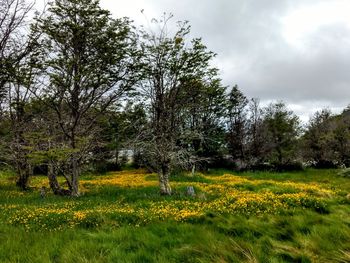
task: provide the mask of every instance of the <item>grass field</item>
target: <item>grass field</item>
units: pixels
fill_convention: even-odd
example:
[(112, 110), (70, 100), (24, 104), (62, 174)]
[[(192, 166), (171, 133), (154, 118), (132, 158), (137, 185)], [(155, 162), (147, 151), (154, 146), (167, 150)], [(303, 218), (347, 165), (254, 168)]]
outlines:
[[(193, 177), (184, 174), (174, 175), (172, 179), (173, 197), (163, 197), (158, 194), (157, 176), (141, 170), (134, 170), (99, 175), (86, 175), (81, 180), (82, 197), (76, 199), (59, 197), (49, 194), (42, 200), (38, 190), (43, 186), (48, 186), (47, 178), (43, 177), (33, 177), (31, 182), (32, 190), (24, 193), (16, 189), (13, 176), (10, 172), (2, 172), (0, 176), (0, 262), (182, 262), (350, 262), (350, 179), (337, 176), (337, 170), (307, 170), (303, 172), (287, 173), (243, 173), (237, 174), (223, 170), (214, 170), (207, 174), (198, 174)], [(194, 186), (196, 197), (186, 196), (187, 186)]]

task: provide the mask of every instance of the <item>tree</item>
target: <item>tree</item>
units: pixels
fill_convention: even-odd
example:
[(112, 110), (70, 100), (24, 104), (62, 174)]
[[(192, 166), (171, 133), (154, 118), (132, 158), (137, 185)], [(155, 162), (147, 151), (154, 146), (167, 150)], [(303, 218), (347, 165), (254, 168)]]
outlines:
[(17, 173), (17, 185), (24, 190), (28, 188), (28, 181), (31, 174), (31, 167), (28, 156), (28, 142), (25, 134), (31, 130), (31, 123), (30, 100), (32, 96), (32, 92), (35, 88), (35, 80), (38, 72), (37, 63), (37, 59), (39, 46), (37, 44), (36, 39), (39, 35), (29, 33), (29, 24), (26, 20), (29, 13), (32, 11), (34, 3), (27, 3), (22, 0), (0, 0), (0, 101), (0, 105), (5, 107), (4, 113), (1, 117), (9, 119), (9, 135), (7, 136), (5, 156), (7, 163), (12, 165)]
[(245, 143), (246, 139), (247, 111), (246, 107), (248, 103), (247, 99), (244, 95), (239, 89), (237, 85), (232, 88), (232, 89), (228, 95), (227, 100), (227, 128), (228, 132), (227, 139), (229, 152), (234, 160), (239, 160), (243, 161), (245, 158)]
[(34, 116), (32, 110), (31, 100), (36, 86), (35, 80), (38, 73), (35, 66), (35, 61), (32, 60), (32, 57), (27, 57), (26, 60), (18, 64), (16, 68), (13, 68), (14, 76), (12, 76), (12, 81), (7, 83), (8, 91), (7, 97), (8, 103), (8, 113), (11, 125), (10, 124), (11, 139), (8, 145), (9, 150), (8, 155), (10, 162), (14, 167), (17, 174), (17, 185), (23, 190), (27, 190), (29, 179), (32, 174), (32, 167), (30, 161), (29, 155), (31, 151), (27, 135), (34, 130), (33, 120)]
[(263, 112), (260, 106), (259, 99), (254, 98), (249, 101), (248, 108), (247, 132), (247, 160), (250, 167), (255, 167), (263, 164), (264, 160), (265, 162), (267, 147), (267, 136), (266, 125), (264, 125), (263, 116)]
[(268, 157), (270, 162), (274, 164), (278, 168), (288, 164), (294, 160), (296, 156), (297, 140), (300, 134), (300, 123), (299, 119), (293, 112), (288, 110), (283, 102), (279, 102), (277, 103), (272, 103), (267, 107), (265, 109), (264, 117), (264, 121), (268, 134), (268, 142), (270, 146)]
[(323, 110), (316, 112), (310, 120), (302, 139), (304, 147), (303, 148), (303, 155), (306, 160), (310, 162), (317, 167), (325, 167), (334, 166), (335, 154), (332, 145), (334, 145), (333, 140), (333, 131), (332, 119), (333, 117), (331, 111), (327, 109), (323, 109)]
[(66, 145), (66, 169), (64, 169), (71, 196), (79, 196), (79, 181), (82, 165), (87, 157), (99, 130), (96, 124), (98, 117), (130, 90), (138, 78), (136, 40), (132, 32), (132, 28), (128, 19), (112, 19), (109, 12), (100, 8), (99, 1), (91, 0), (56, 0), (50, 7), (48, 16), (38, 19), (38, 26), (34, 29), (42, 33), (40, 43), (46, 47), (46, 58), (42, 63), (47, 70), (43, 76), (43, 83), (47, 85), (43, 90), (49, 104), (56, 114), (56, 120), (60, 128), (61, 137), (65, 139)]
[[(121, 152), (129, 152), (131, 151), (137, 154), (137, 149), (133, 149), (133, 143), (139, 133), (143, 130), (147, 122), (144, 108), (142, 104), (136, 104), (136, 102), (129, 101), (126, 105), (119, 108), (112, 108), (99, 118), (98, 124), (102, 129), (100, 136), (101, 143), (97, 146), (93, 152), (94, 155), (93, 162), (97, 167), (102, 170), (107, 168), (107, 166), (117, 170), (121, 169), (123, 164), (123, 156), (120, 155)], [(111, 160), (114, 160), (113, 164)]]
[(24, 57), (26, 57), (32, 48), (29, 40), (25, 33), (27, 33), (26, 26), (26, 18), (32, 9), (34, 4), (35, 3), (27, 3), (23, 0), (0, 0), (0, 103), (5, 93), (5, 85), (16, 76), (16, 68), (19, 62), (21, 62)]
[(350, 162), (350, 120), (349, 116), (346, 116), (342, 113), (336, 121), (336, 126), (334, 130), (334, 150), (337, 156), (337, 161), (338, 165), (344, 165), (349, 168)]
[(212, 70), (210, 75), (207, 75), (205, 80), (194, 80), (186, 84), (183, 95), (184, 106), (180, 114), (181, 116), (180, 125), (182, 125), (182, 131), (186, 131), (181, 135), (180, 139), (183, 145), (190, 145), (194, 152), (197, 158), (201, 163), (202, 167), (206, 165), (207, 162), (212, 162), (221, 157), (225, 140), (224, 124), (223, 120), (225, 112), (225, 107), (222, 106), (225, 104), (225, 94), (226, 88), (221, 84), (221, 80), (217, 76), (217, 70)]
[(209, 63), (214, 56), (213, 52), (209, 52), (199, 39), (194, 39), (188, 42), (186, 38), (190, 32), (190, 28), (187, 22), (183, 23), (178, 23), (178, 28), (173, 36), (169, 36), (168, 29), (168, 23), (172, 16), (165, 15), (161, 21), (153, 20), (158, 28), (158, 32), (154, 33), (150, 30), (141, 30), (142, 42), (141, 47), (144, 54), (143, 59), (145, 80), (141, 84), (140, 91), (145, 101), (149, 103), (148, 108), (149, 126), (146, 132), (139, 136), (139, 145), (145, 158), (149, 168), (158, 173), (160, 189), (160, 193), (164, 195), (171, 195), (171, 190), (169, 179), (169, 174), (174, 167), (183, 165), (190, 162), (190, 152), (179, 143), (180, 134), (185, 134), (185, 131), (180, 131), (180, 113), (187, 104), (182, 95), (194, 81), (202, 80), (210, 70)]

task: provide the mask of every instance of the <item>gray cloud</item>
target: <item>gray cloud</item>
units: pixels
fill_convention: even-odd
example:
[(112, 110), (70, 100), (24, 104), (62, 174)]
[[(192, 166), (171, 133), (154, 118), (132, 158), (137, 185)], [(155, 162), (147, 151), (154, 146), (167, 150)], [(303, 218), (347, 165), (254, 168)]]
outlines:
[[(338, 110), (350, 103), (350, 75), (348, 71), (350, 67), (350, 31), (349, 26), (341, 21), (328, 22), (317, 26), (303, 35), (298, 40), (298, 45), (289, 42), (285, 37), (284, 18), (303, 7), (310, 7), (325, 3), (331, 5), (346, 3), (342, 0), (327, 1), (323, 0), (247, 0), (243, 1), (235, 0), (135, 0), (122, 1), (102, 0), (103, 7), (108, 8), (114, 14), (120, 16), (130, 16), (138, 25), (146, 22), (139, 10), (144, 9), (149, 18), (154, 16), (159, 17), (164, 12), (173, 13), (176, 20), (189, 20), (192, 27), (192, 35), (196, 37), (202, 37), (208, 48), (218, 54), (214, 64), (220, 68), (225, 85), (231, 85), (238, 84), (249, 97), (259, 97), (263, 103), (274, 100), (285, 100), (304, 120), (311, 112), (324, 106)], [(338, 12), (337, 8), (332, 8), (330, 12)]]
[(247, 84), (253, 93), (260, 94), (261, 99), (270, 99), (274, 97), (295, 103), (298, 102), (302, 103), (308, 101), (326, 101), (335, 106), (340, 104), (345, 106), (349, 102), (350, 88), (349, 90), (350, 79), (350, 75), (348, 71), (350, 64), (350, 47), (348, 41), (350, 33), (349, 29), (345, 28), (341, 25), (335, 25), (325, 28), (321, 28), (309, 37), (305, 44), (302, 51), (294, 49), (288, 46), (282, 46), (283, 54), (275, 55), (273, 51), (269, 52), (268, 57), (262, 55), (261, 63), (252, 64), (250, 69), (255, 72), (250, 79), (242, 76), (242, 82)]

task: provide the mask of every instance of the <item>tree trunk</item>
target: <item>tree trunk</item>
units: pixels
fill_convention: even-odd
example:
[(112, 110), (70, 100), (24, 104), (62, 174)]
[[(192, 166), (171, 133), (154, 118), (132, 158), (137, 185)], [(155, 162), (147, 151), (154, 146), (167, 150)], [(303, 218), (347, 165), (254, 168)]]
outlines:
[(160, 194), (163, 195), (171, 195), (172, 193), (172, 192), (169, 181), (169, 173), (167, 169), (162, 169), (162, 170), (158, 172), (160, 188)]
[(55, 172), (54, 165), (51, 163), (49, 163), (48, 166), (48, 178), (50, 187), (54, 194), (54, 195), (65, 196), (70, 195), (70, 191), (66, 190), (67, 189), (62, 189), (57, 179), (57, 176)]
[(29, 186), (29, 179), (32, 174), (31, 168), (32, 169), (31, 165), (27, 163), (23, 164), (19, 163), (17, 165), (17, 170), (18, 178), (16, 184), (22, 190), (28, 190)]
[(281, 148), (279, 147), (277, 148), (278, 158), (278, 165), (281, 166), (282, 166), (283, 157)]
[(121, 166), (119, 160), (119, 149), (116, 149), (115, 152), (115, 167), (117, 170), (121, 170)]
[(195, 175), (196, 167), (195, 163), (192, 167), (192, 169), (191, 176), (194, 177)]
[(74, 158), (73, 156), (72, 163), (72, 175), (71, 196), (76, 197), (77, 197), (80, 195), (79, 190), (79, 178), (80, 174), (79, 163), (75, 156)]

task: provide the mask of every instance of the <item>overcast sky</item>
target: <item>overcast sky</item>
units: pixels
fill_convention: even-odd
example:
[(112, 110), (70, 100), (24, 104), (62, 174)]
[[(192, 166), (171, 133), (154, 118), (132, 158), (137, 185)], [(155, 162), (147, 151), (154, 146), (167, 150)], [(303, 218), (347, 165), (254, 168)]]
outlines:
[(344, 0), (129, 0), (125, 1), (107, 0), (101, 0), (102, 6), (112, 12), (115, 17), (129, 16), (138, 24), (145, 24), (146, 17), (139, 12), (142, 8), (149, 19), (153, 17), (159, 18), (163, 12), (173, 13), (176, 20), (189, 20), (192, 27), (192, 36), (201, 37), (208, 48), (218, 54), (215, 64), (220, 70), (224, 84), (230, 86), (237, 84), (248, 97), (259, 97), (264, 105), (270, 101), (283, 100), (305, 121), (315, 110), (327, 107), (338, 112), (350, 103), (350, 0)]

